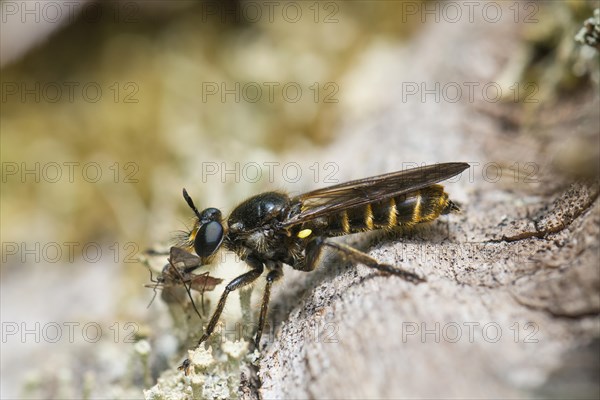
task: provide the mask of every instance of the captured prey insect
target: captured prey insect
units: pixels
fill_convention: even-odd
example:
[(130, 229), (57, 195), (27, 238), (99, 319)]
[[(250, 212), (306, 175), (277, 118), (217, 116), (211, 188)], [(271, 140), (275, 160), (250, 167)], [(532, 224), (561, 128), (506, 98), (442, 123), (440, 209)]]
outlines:
[[(222, 217), (221, 211), (211, 207), (199, 212), (185, 189), (182, 194), (195, 215), (195, 224), (180, 246), (195, 251), (202, 261), (202, 265), (209, 263), (219, 249), (224, 248), (237, 254), (251, 269), (233, 280), (227, 285), (207, 326), (196, 347), (208, 339), (218, 322), (229, 294), (256, 281), (267, 270), (265, 287), (261, 305), (255, 343), (258, 348), (265, 323), (272, 284), (283, 275), (282, 268), (284, 263), (299, 271), (311, 271), (315, 269), (325, 248), (329, 247), (342, 254), (350, 261), (401, 277), (413, 283), (424, 282), (424, 278), (412, 272), (390, 265), (381, 263), (372, 257), (345, 244), (328, 240), (332, 237), (379, 229), (390, 229), (397, 226), (409, 226), (429, 221), (458, 209), (438, 183), (457, 175), (469, 167), (468, 163), (443, 163), (390, 173), (340, 184), (292, 197), (280, 192), (266, 192), (250, 198), (236, 207), (226, 219)], [(186, 359), (179, 368), (187, 373), (191, 363)]]
[[(154, 295), (150, 303), (151, 304), (156, 295), (156, 289), (162, 289), (162, 297), (168, 304), (174, 300), (181, 301), (181, 286), (183, 286), (195, 312), (202, 320), (202, 317), (196, 306), (190, 290), (196, 290), (202, 294), (207, 291), (212, 291), (223, 280), (210, 276), (207, 272), (200, 274), (192, 273), (201, 266), (201, 259), (197, 256), (177, 247), (171, 247), (169, 252), (170, 256), (160, 275), (154, 280), (150, 268), (151, 280), (154, 284), (145, 286), (154, 290)], [(204, 306), (204, 301), (201, 305)]]

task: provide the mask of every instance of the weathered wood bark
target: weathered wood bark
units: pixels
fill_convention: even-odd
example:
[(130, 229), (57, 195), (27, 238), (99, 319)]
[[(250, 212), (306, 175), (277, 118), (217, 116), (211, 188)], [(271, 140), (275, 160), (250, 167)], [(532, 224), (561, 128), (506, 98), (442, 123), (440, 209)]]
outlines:
[[(408, 49), (398, 49), (396, 68), (387, 78), (380, 99), (386, 112), (361, 120), (350, 115), (345, 134), (326, 151), (338, 160), (341, 153), (356, 159), (354, 171), (343, 171), (350, 177), (365, 176), (365, 164), (370, 172), (382, 172), (411, 161), (471, 161), (471, 175), (465, 174), (457, 182), (446, 185), (451, 197), (463, 203), (463, 211), (420, 231), (376, 242), (370, 253), (382, 261), (403, 266), (427, 276), (427, 283), (416, 285), (335, 259), (309, 275), (289, 270), (273, 295), (272, 314), (276, 334), (259, 364), (260, 393), (263, 398), (447, 398), (455, 397), (506, 398), (537, 396), (598, 397), (599, 278), (598, 263), (600, 217), (597, 182), (583, 183), (559, 173), (551, 161), (568, 135), (591, 135), (591, 145), (598, 145), (598, 93), (556, 103), (538, 115), (553, 116), (558, 109), (566, 112), (550, 126), (538, 125), (538, 131), (519, 133), (518, 125), (508, 129), (498, 120), (519, 120), (518, 109), (479, 100), (469, 102), (464, 91), (460, 103), (402, 98), (403, 82), (432, 85), (436, 82), (477, 82), (480, 89), (486, 82), (495, 82), (512, 56), (520, 51), (515, 24), (432, 24)], [(514, 163), (521, 168), (537, 168), (515, 174)], [(502, 166), (503, 179), (496, 180), (497, 166)], [(527, 180), (528, 172), (537, 172)]]
[[(346, 239), (383, 262), (398, 265), (427, 277), (427, 282), (417, 285), (348, 263), (332, 254), (317, 271), (306, 273), (286, 269), (272, 296), (267, 346), (261, 352), (247, 353), (249, 344), (208, 340), (212, 348), (192, 354), (194, 369), (189, 379), (171, 368), (147, 396), (152, 398), (198, 396), (226, 399), (236, 393), (246, 399), (313, 398), (502, 398), (546, 397), (598, 398), (600, 282), (599, 262), (598, 151), (600, 120), (597, 88), (583, 88), (574, 94), (556, 96), (556, 80), (537, 82), (538, 105), (495, 102), (482, 90), (487, 85), (509, 92), (514, 84), (523, 84), (523, 73), (515, 73), (515, 61), (527, 65), (528, 45), (519, 38), (521, 27), (505, 19), (500, 23), (429, 24), (408, 47), (386, 46), (371, 51), (352, 76), (384, 76), (380, 81), (339, 83), (341, 87), (364, 84), (375, 85), (366, 92), (378, 94), (359, 116), (350, 112), (337, 140), (320, 154), (289, 154), (289, 161), (327, 159), (341, 165), (337, 178), (341, 181), (392, 171), (414, 164), (456, 161), (471, 162), (470, 170), (446, 185), (452, 199), (462, 204), (462, 213), (448, 216), (422, 228), (383, 236), (357, 236)], [(245, 293), (246, 322), (261, 292)], [(447, 84), (463, 90), (455, 103), (443, 91)], [(196, 338), (201, 327), (187, 328), (187, 336)], [(408, 95), (416, 87), (417, 95)]]

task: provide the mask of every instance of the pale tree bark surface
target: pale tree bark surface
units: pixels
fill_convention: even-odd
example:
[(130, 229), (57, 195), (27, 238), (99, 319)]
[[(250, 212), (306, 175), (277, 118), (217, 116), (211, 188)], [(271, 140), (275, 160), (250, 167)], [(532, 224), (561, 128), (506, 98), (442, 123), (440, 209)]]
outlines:
[[(363, 170), (417, 160), (421, 162), (468, 161), (472, 169), (445, 186), (451, 197), (462, 204), (462, 213), (448, 216), (423, 229), (371, 242), (370, 254), (384, 262), (399, 265), (427, 277), (427, 282), (417, 285), (333, 258), (311, 274), (286, 270), (286, 276), (274, 291), (271, 316), (275, 334), (259, 362), (260, 396), (265, 399), (288, 398), (499, 398), (547, 397), (598, 398), (600, 281), (598, 268), (599, 232), (598, 186), (596, 180), (582, 182), (557, 170), (553, 160), (572, 135), (591, 134), (590, 146), (598, 145), (598, 95), (584, 90), (583, 98), (559, 101), (543, 113), (552, 124), (538, 126), (539, 132), (520, 134), (499, 122), (498, 112), (509, 120), (519, 118), (516, 109), (480, 101), (451, 104), (431, 100), (406, 102), (401, 97), (402, 82), (497, 82), (512, 55), (520, 51), (515, 24), (472, 24), (433, 24), (408, 48), (398, 49), (396, 69), (387, 76), (383, 112), (355, 124), (351, 115), (344, 135), (326, 150), (333, 155), (344, 154), (355, 159), (356, 171), (343, 171), (351, 177), (366, 176)], [(352, 238), (350, 242), (367, 249), (364, 239)], [(498, 164), (504, 176), (496, 180)], [(516, 172), (514, 163), (521, 168), (537, 168)]]

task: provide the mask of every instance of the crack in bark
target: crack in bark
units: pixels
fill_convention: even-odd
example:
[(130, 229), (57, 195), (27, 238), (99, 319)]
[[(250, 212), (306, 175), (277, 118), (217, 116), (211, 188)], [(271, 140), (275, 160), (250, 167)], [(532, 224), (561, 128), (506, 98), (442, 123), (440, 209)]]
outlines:
[(262, 386), (262, 382), (258, 373), (259, 367), (250, 363), (248, 363), (241, 368), (240, 375), (240, 384), (238, 390), (239, 398), (245, 400), (261, 400), (262, 398), (260, 394), (260, 387)]
[(584, 319), (590, 317), (598, 317), (598, 310), (593, 310), (593, 309), (576, 312), (568, 313), (570, 312), (558, 312), (550, 309), (542, 305), (535, 305), (528, 302), (523, 299), (520, 295), (516, 293), (509, 289), (509, 293), (514, 300), (519, 304), (527, 309), (540, 312), (544, 312), (554, 318), (560, 319), (577, 320)]
[(549, 212), (541, 216), (535, 220), (533, 219), (528, 221), (533, 223), (536, 229), (534, 232), (528, 231), (522, 232), (516, 235), (510, 236), (503, 235), (501, 239), (491, 239), (485, 243), (511, 243), (523, 240), (534, 238), (545, 240), (548, 235), (559, 233), (569, 228), (575, 220), (588, 211), (589, 211), (598, 198), (600, 193), (597, 186), (593, 192), (592, 192), (589, 200), (582, 205), (581, 209), (575, 211), (572, 216), (566, 216), (564, 220), (562, 220), (558, 226), (542, 229), (538, 228), (541, 218), (558, 215), (557, 211), (556, 203), (564, 198), (568, 192), (563, 193), (560, 198), (556, 200), (553, 209)]

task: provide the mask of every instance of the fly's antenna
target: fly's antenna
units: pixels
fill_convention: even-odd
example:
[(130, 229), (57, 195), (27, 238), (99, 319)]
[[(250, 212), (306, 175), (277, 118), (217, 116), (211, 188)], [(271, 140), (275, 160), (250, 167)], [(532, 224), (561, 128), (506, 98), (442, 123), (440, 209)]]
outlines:
[(183, 196), (187, 203), (189, 207), (193, 210), (195, 214), (198, 218), (200, 221), (201, 217), (200, 214), (193, 201), (189, 195), (185, 188), (183, 188)]

